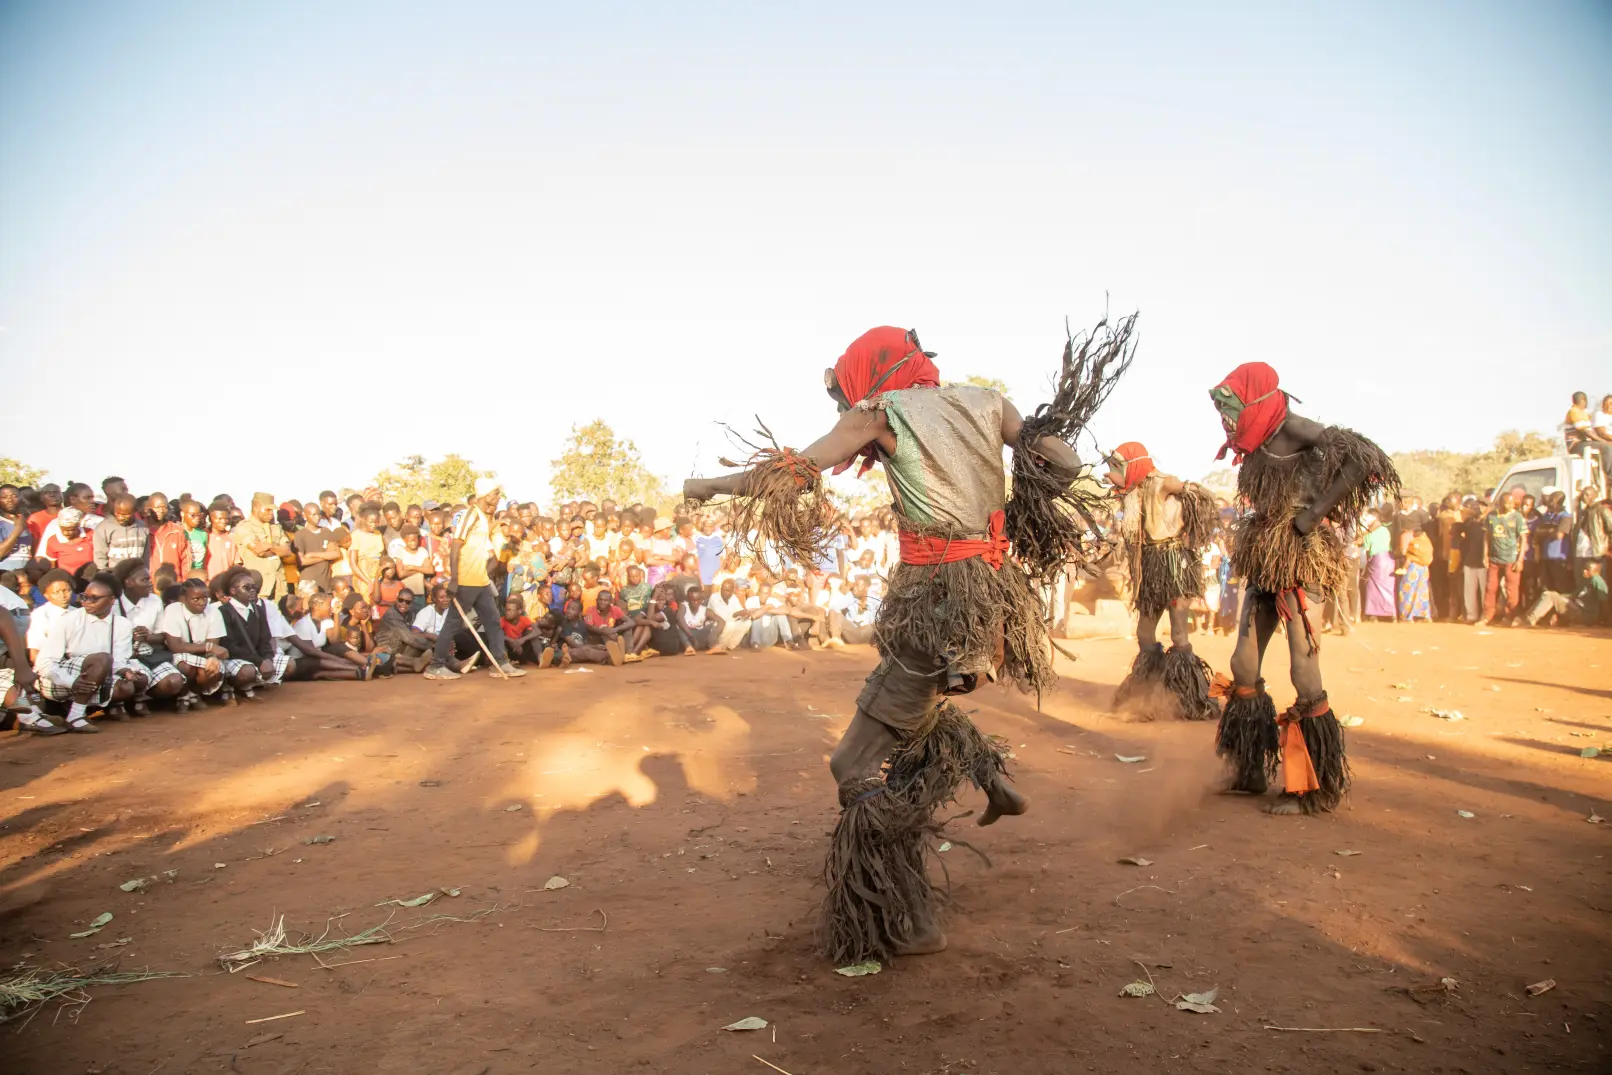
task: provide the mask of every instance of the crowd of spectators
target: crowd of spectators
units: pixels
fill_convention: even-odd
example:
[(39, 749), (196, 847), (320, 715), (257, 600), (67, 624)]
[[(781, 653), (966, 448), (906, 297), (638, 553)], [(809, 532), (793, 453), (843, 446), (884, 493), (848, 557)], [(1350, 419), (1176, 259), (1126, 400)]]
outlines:
[(0, 639), (9, 654), (0, 669), (8, 722), (43, 735), (97, 731), (93, 718), (135, 719), (160, 706), (177, 710), (237, 704), (289, 679), (353, 680), (412, 673), (436, 680), (455, 679), (487, 663), (508, 677), (584, 664), (619, 666), (665, 655), (721, 654), (743, 647), (835, 648), (870, 644), (884, 583), (899, 550), (888, 512), (846, 519), (820, 564), (767, 566), (743, 555), (714, 512), (670, 519), (649, 505), (574, 501), (542, 514), (535, 503), (507, 500), (491, 478), (461, 502), (405, 504), (362, 493), (280, 503), (260, 492), (244, 510), (227, 494), (204, 503), (190, 496), (134, 495), (114, 476), (97, 491), (82, 483), (24, 488), (0, 485), (0, 608)]

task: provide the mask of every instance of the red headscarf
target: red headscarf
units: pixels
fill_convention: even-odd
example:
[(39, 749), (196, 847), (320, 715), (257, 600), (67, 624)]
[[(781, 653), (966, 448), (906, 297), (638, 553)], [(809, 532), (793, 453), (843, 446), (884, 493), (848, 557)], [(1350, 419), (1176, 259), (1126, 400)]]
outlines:
[[(939, 371), (919, 344), (915, 331), (884, 326), (869, 330), (855, 340), (835, 364), (834, 373), (837, 384), (847, 403), (852, 406), (886, 392), (914, 387), (939, 387)], [(859, 454), (862, 460), (859, 476), (870, 470), (876, 460), (869, 444)], [(849, 461), (834, 468), (834, 474), (843, 473), (851, 465)]]
[(1235, 463), (1240, 464), (1246, 455), (1258, 449), (1275, 433), (1287, 416), (1288, 410), (1287, 396), (1279, 387), (1279, 374), (1270, 366), (1261, 362), (1251, 362), (1237, 366), (1216, 388), (1230, 391), (1243, 405), (1234, 429), (1216, 456), (1217, 460), (1224, 458), (1228, 450), (1233, 450)]
[(1157, 469), (1145, 447), (1140, 442), (1126, 442), (1116, 447), (1110, 458), (1123, 462), (1123, 482), (1118, 488), (1119, 493), (1127, 493)]

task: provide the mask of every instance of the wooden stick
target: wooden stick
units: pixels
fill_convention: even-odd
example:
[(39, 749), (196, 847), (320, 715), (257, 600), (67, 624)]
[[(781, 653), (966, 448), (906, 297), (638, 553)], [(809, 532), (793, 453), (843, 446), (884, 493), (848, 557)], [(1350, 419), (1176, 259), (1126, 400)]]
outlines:
[(596, 909), (594, 913), (599, 913), (604, 921), (600, 927), (561, 927), (555, 928), (537, 927), (540, 931), (551, 932), (568, 932), (573, 931), (596, 932), (605, 932), (608, 925), (608, 917), (602, 909)]
[(306, 1010), (300, 1010), (292, 1012), (286, 1013), (279, 1015), (246, 1021), (247, 1025), (263, 1023), (306, 1014)]
[(1375, 1033), (1385, 1033), (1390, 1031), (1378, 1028), (1363, 1028), (1359, 1027), (1335, 1028), (1279, 1027), (1266, 1025), (1264, 1029), (1272, 1031), (1299, 1032), (1352, 1032)]
[(489, 670), (502, 679), (510, 678), (503, 673), (482, 636), (479, 628), (487, 626), (478, 623), (477, 629), (470, 629), (470, 620), (454, 594), (452, 599), (454, 607), (459, 613), (466, 628), (471, 633), (489, 664)]
[(276, 978), (263, 976), (245, 975), (247, 979), (278, 986), (289, 988), (299, 988), (298, 984)]
[(765, 1060), (752, 1053), (753, 1058), (783, 1075), (792, 1075), (784, 1069)]

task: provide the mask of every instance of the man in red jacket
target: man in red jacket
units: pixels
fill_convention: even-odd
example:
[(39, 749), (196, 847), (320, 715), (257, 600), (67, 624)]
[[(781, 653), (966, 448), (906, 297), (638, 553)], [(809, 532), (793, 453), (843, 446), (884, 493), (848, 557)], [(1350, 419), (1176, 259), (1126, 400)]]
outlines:
[(146, 503), (147, 525), (151, 532), (149, 566), (154, 577), (160, 564), (169, 564), (175, 571), (176, 581), (181, 582), (186, 578), (186, 568), (188, 564), (188, 536), (182, 523), (169, 517), (169, 500), (162, 492), (156, 492), (149, 496)]

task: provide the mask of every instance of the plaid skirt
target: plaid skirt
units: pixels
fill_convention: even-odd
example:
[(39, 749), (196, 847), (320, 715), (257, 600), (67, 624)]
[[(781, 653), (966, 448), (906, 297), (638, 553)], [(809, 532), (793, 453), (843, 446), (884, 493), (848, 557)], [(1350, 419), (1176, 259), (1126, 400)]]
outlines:
[[(210, 685), (201, 689), (202, 693), (209, 695), (216, 693), (222, 686), (223, 678), (231, 675), (249, 662), (220, 659), (221, 669), (221, 678)], [(203, 669), (212, 658), (205, 655), (189, 653), (173, 653), (173, 661), (175, 666)]]
[[(82, 674), (83, 666), (86, 656), (80, 655), (57, 662), (46, 671), (38, 676), (37, 689), (42, 696), (50, 700), (66, 702), (72, 701), (73, 686)], [(104, 706), (110, 702), (112, 691), (119, 677), (114, 673), (103, 682), (89, 701), (91, 705)]]
[(147, 686), (155, 684), (171, 675), (181, 675), (180, 670), (174, 663), (167, 661), (150, 663), (137, 659), (136, 663), (143, 666), (147, 679)]

